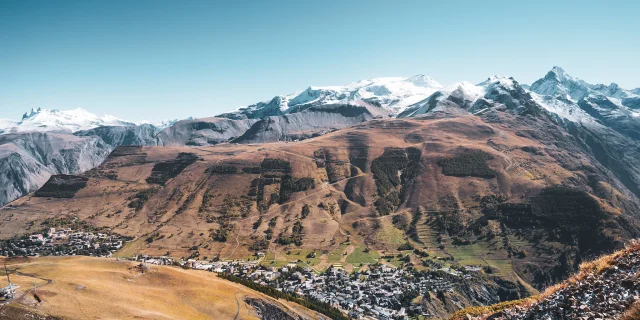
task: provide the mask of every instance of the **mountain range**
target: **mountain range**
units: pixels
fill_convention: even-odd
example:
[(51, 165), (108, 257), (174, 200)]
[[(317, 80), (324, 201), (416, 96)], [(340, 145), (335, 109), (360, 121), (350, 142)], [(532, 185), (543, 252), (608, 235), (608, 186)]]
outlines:
[(407, 78), (377, 78), (337, 87), (313, 87), (209, 118), (180, 120), (164, 128), (75, 112), (33, 111), (20, 122), (3, 121), (12, 129), (0, 135), (0, 204), (0, 238), (7, 239), (39, 231), (46, 226), (83, 223), (134, 239), (119, 253), (125, 255), (143, 254), (188, 259), (251, 259), (262, 251), (266, 265), (285, 265), (292, 261), (321, 271), (337, 264), (352, 272), (368, 264), (381, 263), (420, 270), (483, 269), (482, 276), (467, 279), (435, 274), (449, 280), (456, 289), (422, 296), (419, 302), (429, 314), (442, 318), (462, 308), (522, 298), (567, 278), (584, 260), (621, 248), (625, 243), (640, 236), (640, 151), (638, 90), (625, 90), (616, 85), (589, 84), (556, 67), (527, 87), (513, 78), (493, 76), (478, 84), (463, 82), (443, 87), (424, 75)]
[[(107, 115), (100, 117), (81, 109), (63, 111), (38, 108), (25, 113), (20, 121), (0, 119), (0, 127), (2, 156), (0, 162), (10, 170), (3, 171), (2, 178), (6, 186), (0, 194), (0, 205), (39, 188), (50, 174), (82, 172), (98, 164), (113, 148), (123, 145), (213, 145), (225, 142), (247, 143), (302, 140), (371, 120), (391, 117), (404, 118), (438, 114), (481, 114), (493, 109), (513, 110), (521, 114), (544, 112), (566, 127), (581, 126), (596, 131), (609, 128), (627, 138), (640, 140), (640, 89), (626, 90), (613, 83), (609, 85), (591, 84), (571, 76), (560, 67), (555, 67), (530, 86), (520, 86), (515, 79), (503, 77), (490, 77), (485, 81), (476, 85), (465, 81), (445, 87), (425, 75), (417, 75), (409, 78), (389, 77), (358, 81), (344, 86), (311, 87), (293, 94), (276, 96), (270, 100), (261, 102), (210, 118), (165, 121), (157, 124), (138, 124)], [(47, 158), (61, 152), (81, 165), (65, 165)], [(77, 151), (89, 148), (96, 158), (86, 164)], [(640, 169), (636, 167), (622, 170), (630, 174), (630, 181), (640, 182)], [(72, 134), (65, 145), (53, 141)], [(83, 140), (74, 137), (94, 137), (103, 141), (99, 142)]]

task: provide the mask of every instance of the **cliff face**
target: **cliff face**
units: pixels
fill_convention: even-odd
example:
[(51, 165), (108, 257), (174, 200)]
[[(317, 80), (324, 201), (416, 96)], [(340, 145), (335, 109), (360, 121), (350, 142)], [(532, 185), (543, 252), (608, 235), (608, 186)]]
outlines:
[(108, 126), (75, 132), (75, 134), (47, 132), (33, 132), (17, 133), (0, 135), (0, 206), (12, 201), (41, 187), (53, 174), (77, 174), (91, 169), (101, 164), (113, 149), (119, 146), (155, 146), (157, 142), (156, 137), (157, 129), (151, 125), (139, 126)]
[(219, 118), (202, 118), (204, 119), (187, 120), (179, 121), (172, 126), (164, 129), (157, 136), (157, 145), (164, 146), (183, 146), (187, 145), (196, 146), (214, 145), (220, 143), (228, 141), (245, 133), (257, 120), (234, 120)]
[(158, 133), (158, 129), (152, 125), (145, 124), (138, 126), (110, 126), (100, 127), (88, 130), (75, 132), (75, 136), (81, 136), (86, 137), (95, 136), (99, 137), (107, 144), (113, 147), (122, 146), (153, 146), (157, 145), (156, 134)]
[(232, 142), (241, 143), (263, 143), (268, 142), (301, 140), (317, 136), (336, 130), (344, 128), (370, 120), (374, 117), (372, 112), (367, 108), (363, 106), (341, 105), (333, 105), (320, 108), (311, 108), (299, 113), (287, 114), (289, 115), (267, 117), (255, 123), (243, 134)]
[(9, 134), (0, 136), (0, 205), (3, 205), (25, 194), (35, 191), (47, 181), (52, 174), (73, 174), (85, 171), (99, 165), (111, 151), (112, 147), (106, 144), (98, 137), (77, 137), (72, 135), (53, 133), (30, 132), (21, 134)]

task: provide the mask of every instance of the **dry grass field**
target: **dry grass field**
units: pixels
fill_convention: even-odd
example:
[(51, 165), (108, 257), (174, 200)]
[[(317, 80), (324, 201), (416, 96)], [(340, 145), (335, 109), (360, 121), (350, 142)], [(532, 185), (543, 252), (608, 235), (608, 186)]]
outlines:
[[(188, 270), (166, 266), (150, 266), (143, 274), (134, 262), (113, 259), (82, 257), (43, 257), (26, 260), (6, 260), (13, 283), (19, 284), (18, 299), (13, 303), (32, 311), (68, 319), (259, 319), (255, 310), (243, 301), (246, 297), (260, 299), (278, 307), (291, 315), (297, 315), (305, 319), (323, 319), (313, 312), (290, 302), (278, 301), (242, 286), (216, 277), (213, 273)], [(32, 289), (34, 279), (39, 286), (36, 291), (37, 300)], [(3, 269), (2, 280), (6, 282)]]

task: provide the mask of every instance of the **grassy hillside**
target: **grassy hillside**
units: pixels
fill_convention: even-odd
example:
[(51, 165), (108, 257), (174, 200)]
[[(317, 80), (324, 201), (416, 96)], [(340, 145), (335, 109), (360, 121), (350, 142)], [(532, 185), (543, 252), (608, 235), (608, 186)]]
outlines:
[[(111, 259), (84, 257), (44, 257), (25, 260), (6, 260), (13, 281), (21, 286), (18, 292), (19, 298), (13, 304), (30, 311), (68, 319), (230, 319), (258, 319), (255, 310), (243, 301), (247, 298), (257, 299), (280, 308), (292, 316), (297, 315), (305, 319), (318, 319), (315, 313), (290, 302), (278, 301), (242, 286), (219, 278), (211, 273), (165, 266), (150, 266), (144, 272), (133, 262)], [(35, 293), (32, 291), (34, 279), (39, 285)]]

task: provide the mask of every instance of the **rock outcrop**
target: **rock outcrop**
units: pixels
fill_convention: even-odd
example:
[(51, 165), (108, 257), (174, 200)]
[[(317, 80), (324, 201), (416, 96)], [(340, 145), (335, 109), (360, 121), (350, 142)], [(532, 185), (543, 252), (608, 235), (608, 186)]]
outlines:
[(250, 119), (238, 120), (234, 120), (222, 118), (201, 118), (203, 119), (185, 120), (176, 122), (173, 126), (165, 128), (157, 136), (157, 144), (163, 146), (198, 146), (213, 145), (225, 142), (238, 137), (245, 133), (257, 120)]
[(157, 145), (156, 137), (158, 130), (155, 126), (148, 124), (144, 124), (139, 126), (110, 126), (98, 127), (93, 129), (75, 132), (73, 135), (87, 137), (96, 136), (101, 138), (105, 143), (113, 147), (122, 146), (153, 146)]
[(364, 122), (374, 118), (376, 111), (370, 111), (371, 107), (352, 105), (330, 105), (332, 106), (314, 107), (305, 110), (301, 112), (279, 116), (274, 116), (265, 118), (253, 124), (249, 130), (239, 137), (233, 140), (233, 142), (240, 143), (260, 143), (282, 141), (289, 141), (302, 140), (316, 136)]

